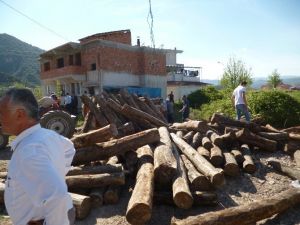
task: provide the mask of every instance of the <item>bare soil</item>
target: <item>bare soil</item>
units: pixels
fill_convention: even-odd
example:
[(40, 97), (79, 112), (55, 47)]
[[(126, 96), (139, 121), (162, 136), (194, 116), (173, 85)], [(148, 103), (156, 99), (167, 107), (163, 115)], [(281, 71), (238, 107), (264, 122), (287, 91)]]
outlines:
[[(258, 170), (253, 174), (249, 174), (241, 172), (240, 176), (234, 178), (226, 177), (226, 184), (216, 190), (219, 198), (219, 202), (217, 206), (208, 206), (194, 207), (188, 210), (180, 209), (172, 206), (162, 205), (154, 205), (151, 219), (148, 225), (167, 225), (174, 221), (198, 215), (207, 212), (214, 211), (230, 207), (252, 202), (256, 200), (266, 199), (266, 200), (289, 187), (292, 180), (286, 176), (275, 173), (272, 168), (268, 167), (266, 161), (271, 158), (279, 160), (283, 164), (291, 166), (296, 166), (289, 156), (282, 152), (278, 152), (274, 153), (254, 151), (252, 155)], [(114, 225), (118, 224), (123, 225), (128, 224), (125, 217), (127, 206), (134, 183), (132, 181), (128, 181), (122, 192), (121, 198), (118, 204), (112, 205), (105, 205), (101, 207), (93, 209), (90, 214), (86, 219), (80, 221), (76, 221), (76, 225), (93, 225), (97, 224)], [(261, 225), (291, 225), (300, 224), (300, 205), (289, 210), (284, 213), (279, 215), (275, 215), (272, 217), (255, 223)], [(11, 155), (9, 148), (0, 151), (0, 171), (6, 171), (6, 167)], [(12, 224), (6, 215), (4, 208), (0, 212), (0, 225), (8, 225)]]

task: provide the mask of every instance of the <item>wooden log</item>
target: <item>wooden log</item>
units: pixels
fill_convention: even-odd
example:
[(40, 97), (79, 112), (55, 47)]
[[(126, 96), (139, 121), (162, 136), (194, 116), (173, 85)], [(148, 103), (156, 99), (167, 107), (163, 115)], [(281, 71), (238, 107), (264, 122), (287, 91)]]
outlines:
[(277, 142), (272, 140), (267, 139), (259, 136), (253, 133), (246, 129), (239, 130), (241, 131), (236, 132), (236, 136), (239, 141), (243, 143), (253, 145), (259, 147), (259, 148), (267, 151), (271, 151), (273, 152), (277, 150)]
[(167, 127), (168, 125), (168, 124), (159, 119), (158, 119), (147, 113), (132, 107), (126, 104), (122, 106), (122, 110), (123, 114), (124, 115), (131, 118), (131, 119), (140, 121), (143, 120), (144, 120), (158, 127), (163, 126)]
[[(155, 117), (157, 117), (157, 116), (156, 112), (145, 103), (145, 102), (138, 98), (139, 97), (133, 94), (132, 97), (136, 103), (137, 103), (139, 107), (142, 111), (147, 113)], [(164, 122), (166, 122), (165, 120)]]
[(229, 147), (233, 145), (236, 141), (236, 137), (235, 132), (228, 132), (220, 136), (222, 145), (222, 147), (227, 146), (225, 147)]
[(206, 122), (204, 121), (188, 120), (190, 121), (188, 121), (181, 123), (172, 123), (174, 124), (170, 127), (176, 129), (181, 129), (185, 130), (198, 132), (205, 133), (210, 129)]
[(222, 147), (223, 145), (223, 141), (221, 137), (221, 136), (214, 132), (211, 132), (210, 137), (211, 142), (215, 145), (219, 147)]
[(293, 155), (295, 151), (299, 150), (300, 148), (300, 142), (298, 141), (290, 140), (285, 144), (284, 148), (284, 152), (285, 152), (290, 155)]
[(294, 133), (300, 133), (300, 126), (293, 126), (295, 127), (291, 127), (284, 129), (280, 130), (283, 132)]
[(171, 133), (171, 136), (173, 140), (178, 147), (187, 157), (193, 164), (197, 169), (198, 171), (202, 173), (207, 177), (208, 177), (212, 184), (216, 186), (218, 186), (224, 184), (224, 177), (223, 170), (218, 168), (216, 168), (208, 161), (202, 156), (194, 149), (180, 138), (173, 133)]
[(242, 165), (244, 161), (245, 160), (243, 155), (242, 154), (240, 150), (236, 149), (232, 149), (231, 152), (235, 158), (237, 163), (240, 165)]
[(222, 166), (224, 162), (224, 157), (222, 151), (217, 145), (213, 145), (213, 146), (210, 150), (210, 162), (216, 167), (220, 167), (218, 168), (222, 167)]
[[(194, 200), (193, 202), (193, 206), (208, 206), (217, 205), (218, 201), (217, 202), (218, 199), (217, 194), (214, 192), (195, 191), (191, 193)], [(172, 192), (154, 192), (154, 194), (153, 198), (154, 204), (163, 205), (161, 204), (171, 205), (173, 206), (174, 205), (173, 196)]]
[(88, 188), (101, 187), (111, 185), (121, 185), (125, 184), (125, 176), (124, 172), (120, 172), (122, 173), (110, 173), (112, 174), (107, 173), (103, 174), (83, 175), (67, 176), (66, 179), (65, 177), (68, 188)]
[(87, 133), (85, 133), (78, 135), (73, 136), (71, 140), (73, 143), (75, 148), (79, 148), (88, 146), (92, 145), (96, 143), (107, 141), (112, 138), (117, 137), (118, 133), (118, 131), (115, 124), (110, 124), (106, 126), (96, 130), (91, 131)]
[(193, 137), (195, 133), (195, 131), (189, 131), (188, 133), (184, 135), (182, 139), (187, 143), (190, 144), (192, 143)]
[(202, 145), (205, 149), (210, 150), (213, 146), (213, 144), (208, 137), (203, 137), (202, 140)]
[(109, 165), (109, 164), (107, 165), (90, 166), (78, 167), (72, 167), (71, 171), (70, 169), (66, 176), (84, 175), (93, 174), (113, 173), (123, 172), (122, 171), (124, 170), (122, 164)]
[(197, 149), (197, 152), (201, 155), (207, 160), (209, 161), (210, 159), (210, 151), (205, 148), (201, 146), (200, 145)]
[(105, 187), (101, 187), (99, 188), (95, 188), (91, 189), (89, 196), (90, 196), (91, 200), (91, 204), (93, 208), (101, 207), (102, 206), (104, 201), (103, 198), (104, 193), (105, 189)]
[(234, 127), (239, 127), (246, 128), (255, 133), (259, 132), (263, 129), (260, 126), (252, 122), (248, 122), (235, 120), (220, 114), (216, 113), (214, 113), (211, 119), (211, 123), (216, 123), (221, 124), (225, 126)]
[(244, 157), (243, 166), (243, 170), (248, 173), (250, 173), (250, 174), (255, 172), (256, 171), (256, 167), (251, 156), (251, 153), (249, 148), (247, 144), (243, 144), (241, 147), (241, 151)]
[(113, 165), (118, 164), (119, 160), (120, 159), (116, 156), (111, 156), (113, 157), (110, 157), (106, 163), (108, 165)]
[(80, 97), (82, 102), (87, 105), (90, 110), (91, 114), (92, 112), (97, 122), (99, 123), (100, 127), (103, 127), (109, 124), (105, 117), (104, 117), (102, 113), (92, 101), (87, 95), (83, 95)]
[(4, 183), (0, 183), (0, 204), (4, 204), (4, 196), (5, 184)]
[(164, 188), (171, 187), (171, 186), (173, 179), (176, 174), (177, 168), (176, 158), (174, 156), (171, 142), (170, 135), (166, 127), (161, 127), (157, 130), (159, 130), (160, 138), (160, 144), (158, 144), (154, 151), (154, 173), (155, 181), (158, 187), (166, 187)]
[(126, 152), (125, 151), (124, 158), (126, 170), (130, 173), (129, 174), (135, 177), (136, 173), (136, 165), (138, 161), (137, 152), (131, 150)]
[(152, 100), (147, 97), (144, 97), (145, 102), (147, 103), (152, 110), (156, 113), (157, 117), (166, 123), (167, 123), (167, 121), (165, 117), (162, 112), (158, 110), (156, 106), (153, 102)]
[(300, 149), (294, 152), (294, 159), (296, 163), (297, 167), (299, 167), (300, 169)]
[(213, 225), (245, 225), (252, 224), (263, 219), (271, 217), (272, 215), (280, 213), (300, 203), (300, 193), (299, 189), (293, 188), (289, 189), (269, 198), (234, 207), (233, 207), (218, 211), (205, 213), (197, 216), (191, 217), (186, 219), (173, 222), (172, 225)]
[(194, 149), (197, 149), (202, 143), (202, 139), (203, 137), (200, 132), (196, 132), (193, 137), (191, 145)]
[(234, 156), (229, 152), (224, 152), (223, 154), (225, 159), (224, 170), (225, 175), (232, 176), (238, 176), (239, 174), (239, 167), (237, 162)]
[(121, 89), (119, 93), (120, 93), (120, 94), (127, 104), (135, 108), (136, 109), (140, 109), (138, 105), (136, 103), (132, 97), (132, 96), (127, 90), (123, 88), (124, 89)]
[(243, 128), (239, 128), (226, 126), (225, 129), (224, 133), (226, 134), (227, 133), (234, 132), (234, 133), (240, 130), (241, 129)]
[(132, 122), (128, 122), (124, 124), (117, 128), (118, 130), (119, 137), (122, 137), (133, 134), (136, 132), (135, 129), (135, 128)]
[(178, 137), (183, 138), (184, 134), (184, 132), (182, 131), (177, 131), (176, 134)]
[(300, 134), (290, 133), (288, 135), (289, 139), (295, 140), (296, 141), (300, 141)]
[(136, 149), (147, 144), (157, 143), (160, 139), (159, 133), (157, 129), (153, 128), (148, 130), (142, 131), (138, 133), (109, 141), (108, 142), (98, 143), (91, 147), (79, 148), (76, 152), (72, 164), (74, 165), (78, 165), (98, 160), (105, 159), (109, 158), (109, 157), (123, 153), (127, 151)]
[(275, 128), (271, 125), (269, 124), (267, 124), (262, 128), (268, 132), (276, 132), (280, 133), (281, 131)]
[(154, 178), (153, 155), (153, 150), (147, 145), (142, 147), (137, 150), (139, 159), (139, 167), (136, 179), (136, 183), (130, 199), (128, 205), (126, 213), (126, 219), (129, 223), (134, 224), (144, 224), (151, 219), (152, 212), (152, 208), (154, 185)]
[(282, 173), (293, 179), (299, 180), (300, 182), (300, 169), (294, 168), (287, 166), (286, 166), (282, 164), (278, 161), (272, 160), (268, 160), (267, 164), (269, 165), (278, 172)]
[(197, 170), (186, 156), (182, 154), (181, 157), (187, 170), (187, 175), (190, 182), (190, 187), (192, 191), (208, 191), (213, 189), (213, 187), (209, 180), (202, 174), (198, 171)]
[(84, 133), (89, 132), (87, 131), (92, 130), (96, 128), (96, 125), (92, 122), (94, 118), (93, 113), (89, 112), (88, 112), (85, 117), (84, 119), (84, 123), (83, 123), (81, 132)]
[(259, 135), (270, 140), (279, 141), (287, 141), (289, 136), (288, 133), (280, 132), (281, 133), (275, 132), (259, 132), (258, 135)]
[(177, 173), (172, 185), (173, 195), (173, 199), (176, 206), (183, 209), (188, 209), (192, 207), (193, 203), (193, 198), (189, 188), (188, 180), (185, 166), (175, 145), (174, 143), (173, 150), (177, 163)]
[(104, 193), (103, 198), (103, 200), (105, 204), (114, 204), (118, 203), (119, 199), (120, 199), (121, 187), (121, 186), (114, 185), (110, 185)]
[(85, 218), (89, 215), (91, 208), (91, 198), (88, 196), (86, 196), (78, 194), (72, 193), (68, 193), (70, 194), (72, 198), (73, 204), (76, 210), (76, 219), (80, 219), (80, 220)]
[(2, 179), (6, 179), (7, 175), (7, 172), (0, 172), (0, 178)]

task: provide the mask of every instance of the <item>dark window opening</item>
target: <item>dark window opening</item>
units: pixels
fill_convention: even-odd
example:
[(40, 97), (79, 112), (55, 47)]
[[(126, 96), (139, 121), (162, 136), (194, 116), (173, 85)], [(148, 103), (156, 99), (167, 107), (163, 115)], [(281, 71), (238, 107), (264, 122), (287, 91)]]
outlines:
[(75, 65), (81, 66), (81, 53), (76, 53), (75, 56)]
[(69, 55), (69, 65), (74, 65), (74, 59), (73, 55)]
[(50, 62), (46, 62), (45, 64), (44, 62), (44, 71), (49, 71), (50, 69)]
[(64, 58), (61, 58), (57, 59), (57, 68), (61, 68), (64, 67)]
[(91, 69), (92, 71), (96, 70), (96, 63), (92, 63), (94, 64), (91, 64)]

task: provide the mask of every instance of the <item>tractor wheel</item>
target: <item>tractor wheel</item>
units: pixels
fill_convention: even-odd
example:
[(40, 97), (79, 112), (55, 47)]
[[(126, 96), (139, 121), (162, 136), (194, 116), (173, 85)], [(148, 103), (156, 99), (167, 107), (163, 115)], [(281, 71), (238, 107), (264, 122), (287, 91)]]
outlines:
[(75, 131), (75, 122), (72, 118), (71, 115), (64, 111), (58, 110), (54, 110), (46, 113), (41, 117), (40, 122), (41, 126), (48, 129), (55, 131), (60, 134), (66, 137), (71, 138), (73, 135)]
[(9, 137), (10, 136), (2, 134), (1, 129), (0, 131), (0, 149), (2, 149), (6, 147), (8, 143)]

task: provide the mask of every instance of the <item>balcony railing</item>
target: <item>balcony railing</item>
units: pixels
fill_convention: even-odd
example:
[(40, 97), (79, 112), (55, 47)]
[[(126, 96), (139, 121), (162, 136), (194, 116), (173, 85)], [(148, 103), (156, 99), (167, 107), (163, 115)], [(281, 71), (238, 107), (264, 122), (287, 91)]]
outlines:
[(196, 82), (200, 82), (201, 77), (202, 73), (202, 67), (187, 67), (182, 64), (176, 64), (178, 65), (167, 66), (167, 73), (168, 73), (167, 77), (167, 81), (177, 81)]

